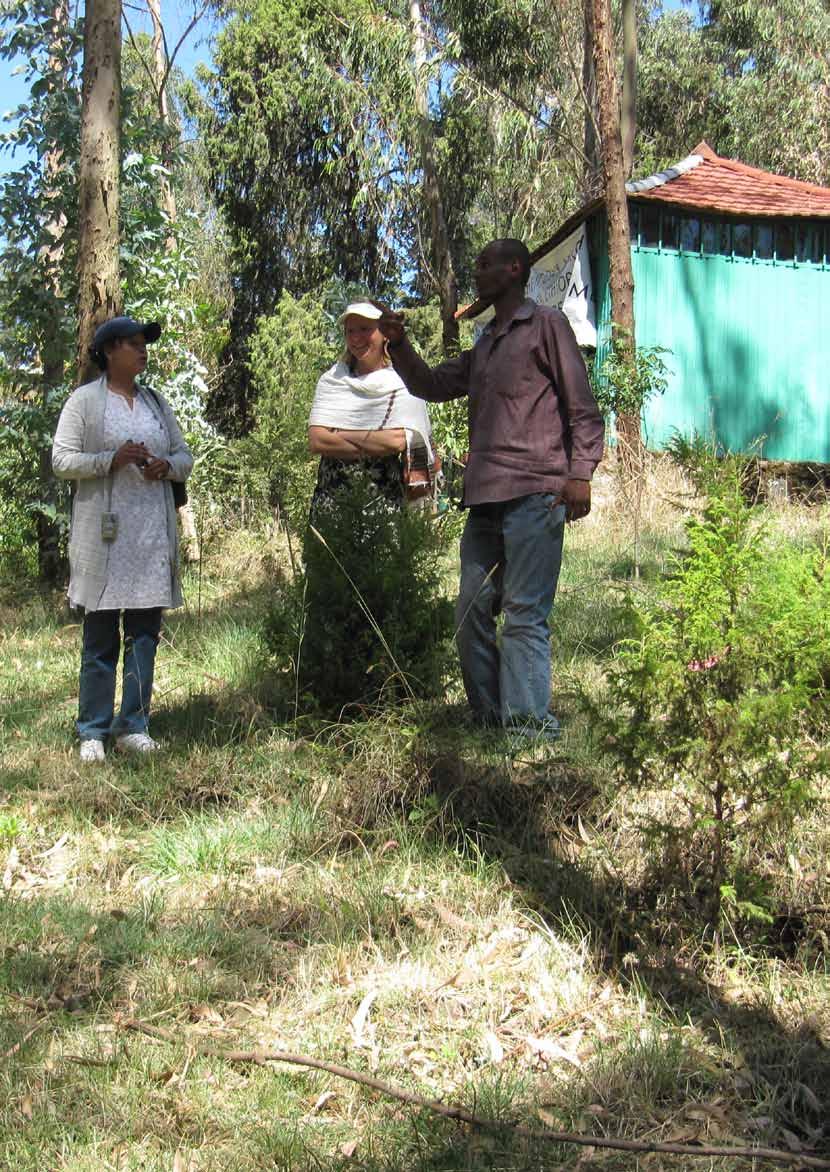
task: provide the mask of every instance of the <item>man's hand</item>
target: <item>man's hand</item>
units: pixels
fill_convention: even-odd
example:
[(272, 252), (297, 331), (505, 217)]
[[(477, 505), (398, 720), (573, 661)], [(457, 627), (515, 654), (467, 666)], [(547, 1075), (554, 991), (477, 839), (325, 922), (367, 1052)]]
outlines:
[(382, 316), (378, 321), (378, 327), (390, 346), (394, 348), (401, 342), (404, 336), (404, 313), (393, 310), (381, 302), (374, 302), (382, 312)]
[(591, 504), (591, 485), (589, 480), (570, 479), (565, 484), (560, 498), (566, 509), (566, 521), (571, 522), (576, 521), (584, 517), (590, 512)]

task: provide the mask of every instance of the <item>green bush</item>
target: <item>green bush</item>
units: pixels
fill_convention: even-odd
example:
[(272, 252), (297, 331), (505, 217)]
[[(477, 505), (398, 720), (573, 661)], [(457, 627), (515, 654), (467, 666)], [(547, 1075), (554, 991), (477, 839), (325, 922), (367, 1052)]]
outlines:
[(290, 582), (277, 588), (265, 635), (270, 649), (291, 680), (298, 709), (336, 716), (349, 704), (365, 705), (440, 694), (452, 654), (453, 606), (442, 591), (449, 551), (458, 539), (452, 519), (417, 511), (394, 511), (385, 506), (358, 477), (352, 484), (339, 490), (336, 506), (317, 517), (304, 542), (304, 565)]
[[(830, 570), (825, 549), (783, 548), (770, 537), (743, 493), (748, 462), (729, 456), (707, 469), (708, 500), (702, 515), (688, 521), (689, 552), (680, 557), (654, 603), (630, 602), (637, 635), (620, 646), (611, 670), (607, 696), (593, 709), (617, 763), (620, 777), (627, 785), (663, 788), (686, 805), (697, 842), (704, 844), (703, 867), (717, 916), (725, 897), (749, 915), (763, 911), (741, 897), (731, 851), (739, 835), (749, 835), (760, 820), (790, 821), (811, 800), (813, 779), (826, 763), (826, 754), (816, 747), (813, 735), (824, 716), (824, 689), (830, 674)], [(673, 817), (665, 824), (649, 824), (677, 849), (689, 827)]]
[(39, 568), (40, 537), (45, 519), (52, 523), (59, 558), (66, 558), (70, 510), (69, 485), (51, 478), (48, 455), (59, 413), (69, 389), (62, 386), (43, 394), (17, 398), (10, 395), (6, 403), (0, 402), (0, 576), (7, 580), (35, 576)]
[(306, 517), (316, 470), (316, 463), (309, 456), (307, 435), (308, 420), (317, 379), (337, 358), (339, 348), (332, 321), (321, 300), (312, 293), (298, 299), (284, 292), (273, 315), (260, 319), (250, 346), (250, 369), (256, 394), (255, 425), (250, 435), (240, 442), (239, 451), (255, 494), (263, 493), (272, 508), (284, 514), (293, 528), (300, 529)]
[(664, 393), (668, 383), (668, 370), (662, 358), (668, 351), (661, 347), (638, 347), (632, 357), (612, 348), (608, 352), (604, 362), (599, 368), (595, 362), (590, 365), (592, 388), (599, 408), (605, 419), (625, 414), (640, 417), (645, 406), (653, 397)]

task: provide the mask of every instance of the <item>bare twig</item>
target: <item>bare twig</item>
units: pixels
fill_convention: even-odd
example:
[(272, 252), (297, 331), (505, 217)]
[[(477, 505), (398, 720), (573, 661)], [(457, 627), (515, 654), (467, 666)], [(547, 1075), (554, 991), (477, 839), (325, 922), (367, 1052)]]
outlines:
[(183, 43), (207, 11), (209, 4), (207, 0), (200, 9), (196, 12), (174, 47), (172, 53), (168, 53), (167, 39), (163, 25), (161, 30), (164, 43), (164, 50), (167, 62), (165, 72), (158, 90), (163, 93), (175, 62), (176, 57)]
[(45, 1023), (46, 1018), (40, 1020), (17, 1042), (13, 1045), (2, 1055), (3, 1059), (9, 1059), (19, 1052), (34, 1035)]
[(278, 1062), (319, 1070), (370, 1088), (385, 1096), (472, 1126), (493, 1131), (508, 1131), (523, 1138), (641, 1153), (665, 1153), (698, 1158), (731, 1157), (770, 1161), (808, 1168), (830, 1169), (830, 1161), (818, 1157), (769, 1148), (733, 1146), (696, 1145), (616, 1139), (593, 1135), (527, 1127), (516, 1124), (509, 1125), (477, 1115), (464, 1107), (447, 1105), (437, 1100), (430, 1100), (366, 1074), (309, 1056), (278, 1050), (227, 1050), (209, 1043), (193, 1041), (135, 1019), (123, 1019), (119, 1023), (122, 1027), (171, 1044), (188, 1044), (196, 1051), (228, 1062), (261, 1065)]
[(151, 84), (156, 101), (159, 102), (161, 91), (157, 85), (156, 80), (146, 61), (142, 52), (138, 45), (125, 12), (122, 7), (122, 17), (127, 30), (128, 36), (131, 43), (142, 66), (147, 74)]

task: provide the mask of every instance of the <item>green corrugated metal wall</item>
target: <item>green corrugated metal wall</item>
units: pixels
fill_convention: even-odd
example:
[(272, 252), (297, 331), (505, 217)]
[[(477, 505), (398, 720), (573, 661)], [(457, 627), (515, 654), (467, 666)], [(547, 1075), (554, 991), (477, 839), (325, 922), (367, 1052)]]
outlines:
[[(660, 346), (671, 352), (662, 356), (670, 372), (668, 390), (646, 408), (645, 435), (648, 446), (660, 449), (675, 430), (687, 435), (695, 431), (718, 440), (728, 450), (745, 451), (764, 435), (762, 454), (769, 459), (830, 462), (830, 268), (689, 254), (632, 248), (637, 342), (641, 346)], [(609, 316), (608, 266), (604, 218), (597, 218), (591, 234), (600, 343), (597, 356), (600, 362), (607, 344)]]

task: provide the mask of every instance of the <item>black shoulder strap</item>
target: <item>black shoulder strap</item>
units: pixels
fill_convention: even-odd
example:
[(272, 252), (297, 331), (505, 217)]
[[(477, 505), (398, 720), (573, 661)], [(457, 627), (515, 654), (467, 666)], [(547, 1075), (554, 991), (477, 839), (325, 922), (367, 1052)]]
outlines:
[(162, 421), (168, 433), (168, 439), (169, 437), (169, 429), (165, 413), (158, 395), (148, 384), (139, 384), (140, 387), (150, 395), (161, 415)]
[(159, 397), (155, 391), (147, 384), (139, 384), (140, 387), (149, 394), (156, 404), (159, 409), (163, 411)]

